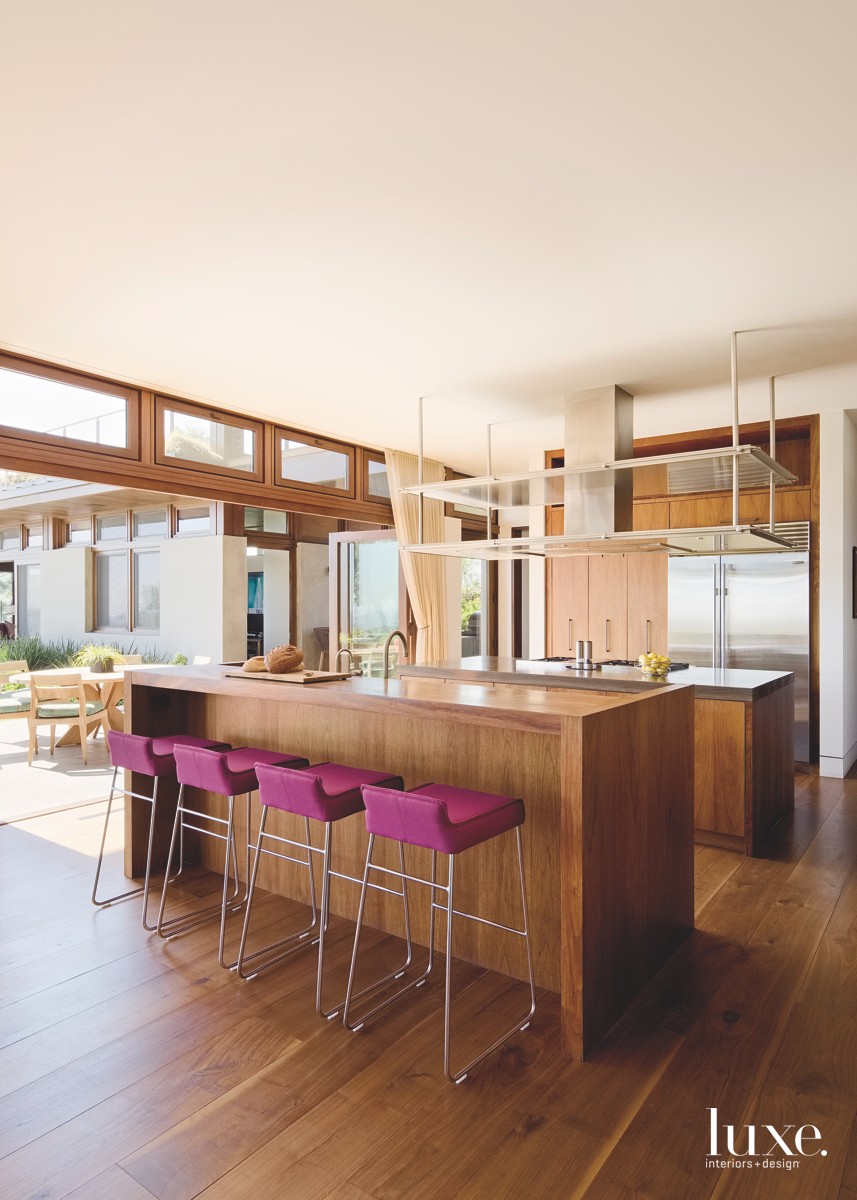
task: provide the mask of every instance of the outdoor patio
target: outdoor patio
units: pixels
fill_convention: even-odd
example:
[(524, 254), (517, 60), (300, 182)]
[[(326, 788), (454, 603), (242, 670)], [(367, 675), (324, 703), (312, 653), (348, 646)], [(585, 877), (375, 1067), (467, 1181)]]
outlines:
[[(46, 729), (39, 736), (39, 753), (30, 768), (27, 763), (28, 725), (26, 719), (0, 722), (0, 824), (106, 800), (111, 772), (106, 744), (102, 736), (89, 740), (89, 762), (84, 766), (79, 746), (57, 747), (52, 757), (49, 751), (49, 736)], [(63, 731), (63, 727), (58, 728), (58, 737)]]

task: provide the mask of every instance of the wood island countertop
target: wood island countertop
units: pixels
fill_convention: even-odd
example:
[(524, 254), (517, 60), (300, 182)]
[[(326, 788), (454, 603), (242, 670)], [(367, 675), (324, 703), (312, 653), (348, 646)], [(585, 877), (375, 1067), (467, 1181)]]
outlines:
[[(361, 678), (304, 685), (226, 676), (223, 666), (157, 667), (126, 673), (126, 726), (132, 733), (155, 736), (181, 732), (242, 746), (285, 751), (315, 763), (332, 761), (402, 776), (406, 789), (433, 782), (524, 799), (526, 814), (523, 838), (535, 976), (538, 986), (561, 994), (563, 1049), (579, 1059), (591, 1052), (693, 927), (693, 687), (685, 685), (620, 694), (588, 689), (539, 690), (534, 688), (411, 678), (388, 682)], [(509, 840), (503, 836), (469, 849), (456, 875), (457, 907), (512, 925), (520, 919), (520, 896), (511, 882)], [(520, 942), (488, 924), (456, 922), (454, 956), (518, 979), (526, 977)], [(125, 805), (125, 873), (136, 877), (144, 869), (151, 807), (132, 798)], [(358, 816), (336, 823), (336, 870), (358, 879), (362, 876), (367, 838), (364, 821)], [(306, 902), (306, 868), (265, 856), (259, 865), (259, 887)], [(176, 779), (166, 776), (159, 781), (153, 860), (156, 869), (163, 868), (177, 789)], [(401, 936), (401, 903), (381, 892), (367, 897), (366, 922), (389, 934)], [(187, 855), (205, 868), (223, 871), (222, 845), (186, 831)], [(331, 912), (353, 921), (357, 907), (354, 885), (341, 877), (331, 883)], [(257, 797), (235, 805), (238, 837), (255, 841), (259, 805)], [(291, 813), (271, 810), (266, 830), (285, 837), (303, 837), (303, 823)], [(414, 941), (425, 946), (428, 939), (428, 905), (416, 895), (410, 911)], [(224, 798), (193, 789), (194, 803), (211, 816), (224, 814)], [(430, 852), (409, 847), (408, 868), (425, 879), (430, 875)], [(143, 793), (147, 780), (134, 774), (126, 785)], [(384, 843), (379, 852), (395, 855), (395, 843)]]

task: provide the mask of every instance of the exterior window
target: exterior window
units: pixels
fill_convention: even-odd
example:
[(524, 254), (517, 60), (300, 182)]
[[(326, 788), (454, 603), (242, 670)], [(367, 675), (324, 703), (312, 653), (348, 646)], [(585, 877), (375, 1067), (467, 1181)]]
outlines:
[(11, 428), (109, 447), (128, 447), (128, 408), (132, 390), (106, 384), (100, 389), (98, 383), (55, 368), (33, 368), (33, 373), (12, 365), (13, 360), (4, 357), (0, 366), (0, 423)]
[(13, 526), (0, 530), (0, 548), (7, 550), (20, 549), (21, 545), (21, 538), (20, 527)]
[(252, 428), (227, 423), (202, 414), (166, 407), (162, 411), (163, 454), (167, 458), (179, 459), (213, 468), (255, 474), (257, 454), (256, 445), (257, 432)]
[(192, 534), (209, 533), (211, 528), (211, 518), (209, 506), (181, 508), (177, 509), (177, 534)]
[(40, 564), (22, 564), (18, 569), (17, 630), (19, 637), (40, 637)]
[(289, 533), (289, 513), (277, 510), (271, 510), (253, 507), (244, 507), (244, 527), (246, 531), (271, 533), (285, 535)]
[(103, 629), (128, 630), (128, 584), (127, 555), (124, 551), (96, 554), (96, 628)]
[(68, 527), (68, 543), (78, 545), (90, 545), (92, 540), (91, 520), (88, 518), (81, 518), (70, 521)]
[(38, 525), (32, 525), (27, 527), (27, 547), (31, 549), (42, 549), (44, 546), (44, 531), (43, 526), (40, 522)]
[(168, 527), (167, 512), (164, 508), (134, 512), (133, 517), (133, 535), (134, 539), (156, 537), (163, 538), (168, 536)]
[(381, 456), (376, 456), (367, 452), (365, 456), (366, 472), (365, 486), (367, 499), (377, 499), (389, 501), (390, 497), (389, 481), (385, 459)]
[(123, 513), (96, 518), (96, 542), (113, 541), (127, 541), (127, 516)]
[(134, 552), (132, 558), (134, 597), (133, 626), (135, 630), (153, 631), (158, 629), (160, 624), (160, 575), (159, 562), (160, 556), (157, 550)]
[(279, 436), (278, 467), (277, 484), (296, 485), (319, 490), (353, 493), (353, 476), (354, 450), (339, 443), (294, 434), (290, 431), (284, 431)]

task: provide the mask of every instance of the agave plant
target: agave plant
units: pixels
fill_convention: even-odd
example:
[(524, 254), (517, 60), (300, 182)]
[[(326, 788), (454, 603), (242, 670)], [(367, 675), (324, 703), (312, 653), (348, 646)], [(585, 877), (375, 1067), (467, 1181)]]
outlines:
[(115, 647), (97, 643), (86, 643), (80, 647), (72, 657), (72, 665), (80, 667), (89, 667), (100, 672), (107, 672), (112, 671), (114, 663), (123, 664), (125, 660), (121, 652)]

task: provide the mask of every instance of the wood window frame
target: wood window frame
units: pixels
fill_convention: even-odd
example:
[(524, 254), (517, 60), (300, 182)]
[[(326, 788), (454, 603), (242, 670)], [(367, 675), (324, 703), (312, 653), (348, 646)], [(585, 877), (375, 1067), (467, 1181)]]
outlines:
[(360, 483), (359, 499), (368, 504), (376, 505), (388, 514), (392, 512), (392, 502), (390, 498), (375, 495), (369, 492), (369, 466), (371, 462), (381, 463), (386, 467), (386, 458), (383, 451), (378, 451), (363, 447), (357, 445), (358, 468)]
[[(135, 634), (139, 636), (159, 636), (161, 628), (161, 595), (160, 591), (161, 581), (160, 569), (161, 565), (161, 546), (145, 544), (139, 545), (131, 544), (128, 549), (129, 556), (128, 575), (129, 600), (128, 615), (129, 633)], [(158, 559), (158, 624), (156, 628), (144, 627), (138, 627), (136, 621), (136, 596), (137, 573), (136, 560), (142, 555), (156, 555)]]
[[(102, 633), (113, 633), (129, 634), (131, 630), (132, 614), (131, 610), (132, 598), (131, 558), (130, 548), (127, 544), (120, 548), (102, 550), (92, 549), (93, 560), (92, 565), (92, 626), (93, 632)], [(125, 560), (126, 614), (126, 623), (124, 627), (120, 626), (100, 625), (98, 619), (99, 586), (98, 577), (98, 558), (124, 556)]]
[(0, 368), (116, 397), (126, 402), (126, 446), (103, 445), (95, 442), (52, 434), (0, 423), (0, 436), (56, 447), (62, 447), (114, 458), (139, 459), (141, 442), (141, 398), (139, 390), (96, 376), (0, 352)]
[[(157, 393), (154, 398), (155, 416), (155, 463), (169, 468), (250, 481), (264, 483), (265, 423), (249, 417), (245, 418), (232, 412), (177, 399)], [(247, 471), (234, 467), (205, 462), (198, 462), (167, 454), (164, 424), (164, 419), (166, 411), (172, 411), (232, 428), (252, 432), (254, 437), (253, 471)]]
[[(274, 484), (278, 487), (286, 487), (294, 491), (318, 494), (353, 500), (357, 499), (357, 447), (352, 443), (346, 443), (314, 435), (298, 429), (277, 425), (274, 429)], [(347, 460), (347, 477), (348, 487), (344, 489), (297, 481), (283, 476), (280, 443), (284, 438), (344, 456)]]

